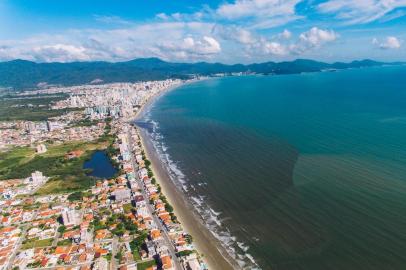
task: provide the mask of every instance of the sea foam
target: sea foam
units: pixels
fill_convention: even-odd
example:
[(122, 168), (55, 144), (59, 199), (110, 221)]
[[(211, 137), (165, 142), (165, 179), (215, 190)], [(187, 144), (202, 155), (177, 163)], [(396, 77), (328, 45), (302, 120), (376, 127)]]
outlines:
[[(218, 239), (220, 243), (230, 256), (237, 262), (241, 269), (259, 269), (258, 265), (255, 261), (252, 255), (248, 254), (249, 246), (241, 241), (237, 241), (237, 237), (231, 234), (230, 230), (221, 222), (229, 217), (222, 217), (222, 213), (220, 211), (216, 211), (209, 205), (207, 195), (197, 194), (190, 194), (189, 191), (197, 192), (191, 183), (188, 182), (186, 177), (180, 168), (180, 164), (172, 160), (169, 153), (170, 149), (164, 142), (164, 137), (159, 131), (159, 124), (155, 121), (151, 120), (151, 115), (149, 110), (143, 118), (152, 125), (152, 132), (148, 134), (155, 151), (158, 155), (159, 159), (167, 170), (171, 180), (177, 188), (183, 191), (191, 204), (193, 205), (196, 212), (200, 217), (206, 227), (211, 232), (214, 237)], [(201, 186), (207, 185), (207, 182), (201, 182), (196, 185)]]

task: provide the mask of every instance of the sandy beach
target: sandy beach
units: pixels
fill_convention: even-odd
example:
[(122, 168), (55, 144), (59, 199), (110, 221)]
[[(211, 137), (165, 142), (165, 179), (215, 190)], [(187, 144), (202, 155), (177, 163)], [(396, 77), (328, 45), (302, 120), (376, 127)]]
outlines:
[[(147, 157), (152, 163), (152, 169), (156, 178), (169, 202), (174, 207), (174, 211), (179, 220), (186, 231), (191, 234), (194, 240), (194, 244), (199, 253), (203, 256), (204, 262), (208, 265), (209, 269), (217, 269), (221, 270), (236, 269), (240, 268), (235, 261), (229, 255), (225, 249), (221, 245), (221, 244), (204, 225), (200, 217), (194, 209), (192, 205), (187, 199), (184, 193), (177, 188), (170, 178), (169, 173), (166, 168), (162, 163), (147, 133), (147, 131), (139, 127), (142, 144), (146, 153)], [(168, 89), (153, 97), (143, 106), (137, 114), (136, 120), (141, 119), (149, 108), (157, 99), (165, 93), (178, 87), (177, 86)]]

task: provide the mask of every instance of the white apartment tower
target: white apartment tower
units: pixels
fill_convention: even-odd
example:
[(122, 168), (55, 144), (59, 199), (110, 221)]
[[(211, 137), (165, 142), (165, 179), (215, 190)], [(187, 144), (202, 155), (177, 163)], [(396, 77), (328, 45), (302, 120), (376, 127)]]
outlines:
[(80, 221), (79, 222), (78, 215), (74, 209), (64, 208), (62, 212), (62, 216), (63, 224), (66, 226), (72, 225), (74, 226), (78, 225)]

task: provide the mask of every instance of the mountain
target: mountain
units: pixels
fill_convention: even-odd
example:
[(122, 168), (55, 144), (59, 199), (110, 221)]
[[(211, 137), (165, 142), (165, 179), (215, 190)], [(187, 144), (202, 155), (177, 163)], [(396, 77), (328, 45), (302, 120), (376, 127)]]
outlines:
[(209, 63), (205, 62), (191, 63), (177, 63), (167, 62), (157, 58), (141, 58), (129, 61), (113, 63), (100, 61), (92, 62), (50, 63), (39, 63), (23, 60), (15, 60), (4, 62), (0, 62), (0, 86), (5, 87), (10, 87), (16, 90), (28, 89), (32, 89), (36, 88), (38, 84), (61, 85), (69, 86), (89, 83), (93, 81), (108, 83), (115, 82), (132, 82), (150, 80), (159, 80), (169, 78), (188, 78), (194, 75), (204, 75), (208, 76), (220, 73), (248, 72), (264, 74), (290, 74), (306, 72), (316, 72), (328, 69), (338, 69), (355, 68), (373, 66), (377, 66), (385, 64), (400, 64), (398, 63), (383, 63), (370, 60), (354, 61), (350, 63), (343, 63), (339, 62), (331, 64), (310, 60), (300, 59), (289, 62), (268, 62), (245, 65), (241, 64), (229, 65), (218, 63)]

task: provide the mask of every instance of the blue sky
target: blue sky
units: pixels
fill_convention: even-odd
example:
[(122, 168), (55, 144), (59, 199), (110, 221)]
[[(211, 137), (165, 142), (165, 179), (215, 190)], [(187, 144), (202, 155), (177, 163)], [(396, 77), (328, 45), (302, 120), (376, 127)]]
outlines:
[(122, 61), (142, 57), (157, 57), (171, 61), (191, 62), (200, 61), (235, 63), (243, 63), (290, 60), (300, 58), (306, 58), (330, 62), (369, 58), (383, 61), (406, 60), (406, 0), (224, 0), (220, 1), (182, 0), (123, 0), (117, 1), (69, 0), (0, 0), (0, 60), (25, 59), (40, 62), (60, 62), (101, 60), (110, 61)]

